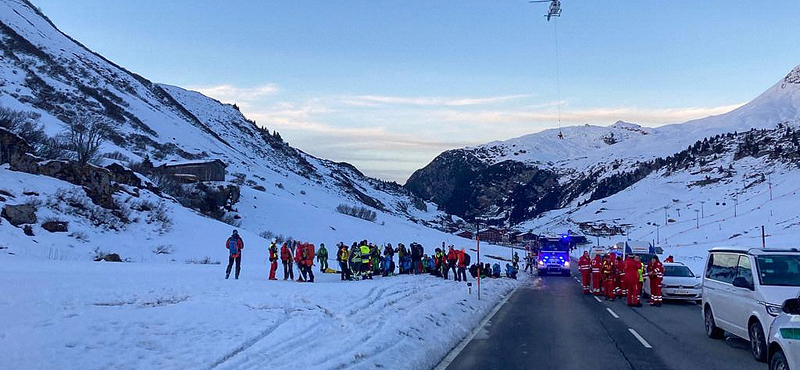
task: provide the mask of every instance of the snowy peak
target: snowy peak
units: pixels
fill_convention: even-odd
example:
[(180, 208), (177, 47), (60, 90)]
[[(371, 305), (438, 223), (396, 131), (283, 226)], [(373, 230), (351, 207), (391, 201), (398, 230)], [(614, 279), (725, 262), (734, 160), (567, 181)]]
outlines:
[[(783, 80), (785, 84), (788, 84), (800, 85), (800, 65), (798, 65), (790, 72), (787, 75)], [(785, 89), (785, 85), (783, 86)]]

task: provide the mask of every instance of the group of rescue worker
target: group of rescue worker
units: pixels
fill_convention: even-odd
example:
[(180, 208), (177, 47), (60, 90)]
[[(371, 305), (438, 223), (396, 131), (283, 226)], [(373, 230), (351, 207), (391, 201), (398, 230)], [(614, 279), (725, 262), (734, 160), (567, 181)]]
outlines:
[[(609, 253), (605, 255), (597, 254), (592, 259), (587, 250), (578, 260), (578, 269), (581, 275), (583, 294), (593, 294), (597, 296), (604, 296), (607, 300), (612, 301), (616, 298), (625, 297), (628, 306), (641, 307), (641, 297), (645, 276), (649, 277), (650, 289), (650, 306), (662, 306), (663, 299), (661, 291), (664, 271), (664, 267), (657, 256), (653, 256), (646, 268), (639, 255), (626, 255), (624, 259), (614, 253)], [(672, 262), (672, 256), (668, 256), (667, 262)]]
[[(411, 243), (408, 248), (402, 243), (398, 243), (396, 248), (390, 243), (380, 247), (365, 240), (354, 242), (349, 248), (343, 243), (337, 243), (336, 260), (339, 265), (339, 270), (330, 269), (328, 264), (329, 254), (324, 243), (320, 243), (318, 250), (314, 244), (291, 240), (283, 242), (279, 248), (277, 239), (273, 238), (268, 246), (269, 272), (268, 280), (277, 280), (278, 260), (283, 265), (283, 280), (294, 280), (294, 265), (296, 264), (300, 274), (297, 278), (297, 282), (314, 282), (313, 268), (315, 260), (323, 273), (339, 273), (342, 280), (356, 280), (373, 279), (374, 275), (393, 276), (398, 269), (399, 274), (429, 274), (449, 280), (449, 275), (452, 270), (454, 281), (467, 281), (467, 271), (473, 278), (484, 277), (501, 278), (501, 271), (499, 263), (471, 263), (471, 256), (463, 249), (455, 249), (454, 245), (446, 246), (444, 242), (430, 257), (426, 254), (423, 246), (415, 242)], [(226, 242), (226, 248), (229, 252), (229, 261), (226, 271), (226, 279), (230, 277), (232, 266), (236, 264), (235, 279), (239, 278), (241, 262), (241, 252), (245, 244), (235, 229)], [(506, 277), (517, 279), (519, 255), (514, 253), (512, 259), (513, 264), (506, 264)], [(396, 266), (394, 258), (395, 254), (399, 257)]]

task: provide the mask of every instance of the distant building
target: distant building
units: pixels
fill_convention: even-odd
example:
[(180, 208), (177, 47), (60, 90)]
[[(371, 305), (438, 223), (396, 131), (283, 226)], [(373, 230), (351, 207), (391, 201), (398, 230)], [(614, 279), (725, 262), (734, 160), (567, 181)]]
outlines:
[(474, 233), (473, 233), (469, 231), (463, 231), (456, 234), (457, 236), (468, 239), (474, 239)]
[(155, 168), (153, 171), (172, 176), (183, 182), (210, 181), (224, 181), (226, 173), (226, 165), (222, 160), (214, 159), (216, 160), (200, 162), (167, 163)]
[(504, 241), (505, 231), (501, 229), (493, 227), (488, 228), (480, 231), (478, 235), (481, 241), (493, 243), (500, 243)]

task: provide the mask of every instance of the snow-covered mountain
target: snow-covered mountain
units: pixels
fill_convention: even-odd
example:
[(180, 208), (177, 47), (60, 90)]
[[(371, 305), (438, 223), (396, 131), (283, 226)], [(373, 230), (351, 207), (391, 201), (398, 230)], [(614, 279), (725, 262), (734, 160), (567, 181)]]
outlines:
[[(66, 124), (90, 117), (103, 119), (114, 124), (114, 131), (100, 149), (102, 166), (114, 162), (133, 167), (148, 157), (156, 164), (219, 159), (226, 164), (226, 180), (241, 188), (235, 204), (230, 205), (224, 218), (255, 235), (260, 233), (305, 239), (330, 238), (328, 242), (351, 239), (354, 235), (377, 240), (387, 234), (386, 229), (392, 227), (422, 238), (427, 235), (438, 244), (442, 234), (421, 226), (439, 224), (450, 217), (397, 184), (366, 177), (353, 166), (314, 157), (285, 143), (277, 132), (271, 132), (243, 116), (235, 105), (221, 103), (202, 94), (175, 86), (154, 83), (104, 58), (63, 33), (31, 3), (25, 0), (0, 0), (0, 109), (33, 113), (44, 130), (51, 137), (64, 132)], [(46, 203), (58, 198), (58, 192), (71, 191), (83, 185), (19, 173), (1, 167), (3, 181), (0, 187), (7, 195), (0, 198), (0, 205), (26, 203)], [(13, 232), (16, 246), (41, 244), (36, 255), (51, 253), (42, 244), (60, 249), (67, 245), (75, 246), (80, 252), (70, 251), (71, 258), (90, 258), (86, 250), (96, 246), (66, 235), (48, 234), (37, 224), (32, 227), (39, 240), (21, 237), (21, 230), (0, 221), (1, 235)], [(137, 248), (153, 249), (158, 246), (136, 247), (143, 241), (129, 234), (137, 226), (128, 226), (127, 231), (88, 227), (81, 230), (90, 239), (115, 240), (116, 247), (132, 258), (149, 258), (151, 251), (137, 252)], [(194, 220), (192, 210), (184, 210), (166, 195), (167, 209), (187, 225), (222, 225), (205, 227), (218, 233), (231, 227), (215, 221)], [(340, 205), (366, 208), (378, 213), (374, 223), (336, 212)], [(49, 209), (47, 217), (71, 222), (75, 227), (83, 221), (66, 210)], [(114, 195), (116, 203), (141, 202), (118, 193)], [(189, 230), (177, 225), (170, 231), (176, 237)], [(187, 253), (183, 258), (201, 258), (206, 252)], [(149, 217), (135, 210), (132, 219)], [(13, 240), (4, 236), (2, 242)]]
[[(676, 164), (687, 165), (687, 158), (692, 159), (709, 148), (708, 140), (724, 134), (744, 133), (753, 130), (775, 130), (778, 126), (795, 127), (800, 119), (800, 65), (773, 86), (752, 101), (728, 113), (656, 128), (647, 128), (621, 121), (607, 127), (587, 125), (562, 128), (563, 139), (559, 138), (559, 130), (549, 130), (508, 140), (444, 152), (424, 168), (414, 173), (405, 186), (420, 196), (443, 206), (445, 210), (463, 217), (490, 216), (500, 223), (530, 227), (538, 225), (531, 220), (549, 211), (571, 210), (594, 201), (608, 202), (606, 198), (630, 187), (649, 176), (660, 175), (663, 182), (674, 181)], [(741, 157), (733, 155), (737, 145), (728, 142), (716, 154), (717, 158), (706, 158), (704, 165), (736, 166)], [(770, 168), (769, 157), (761, 158), (765, 174)], [(734, 135), (730, 140), (745, 140), (746, 135)], [(664, 169), (670, 167), (671, 171), (665, 175)]]

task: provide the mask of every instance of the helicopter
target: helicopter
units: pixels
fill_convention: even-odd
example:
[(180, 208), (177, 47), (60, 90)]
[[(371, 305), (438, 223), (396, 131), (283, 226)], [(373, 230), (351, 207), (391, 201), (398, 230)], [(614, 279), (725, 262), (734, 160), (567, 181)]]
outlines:
[(533, 0), (528, 3), (550, 3), (549, 11), (545, 16), (548, 22), (552, 17), (560, 17), (562, 9), (561, 8), (561, 4), (560, 0)]

